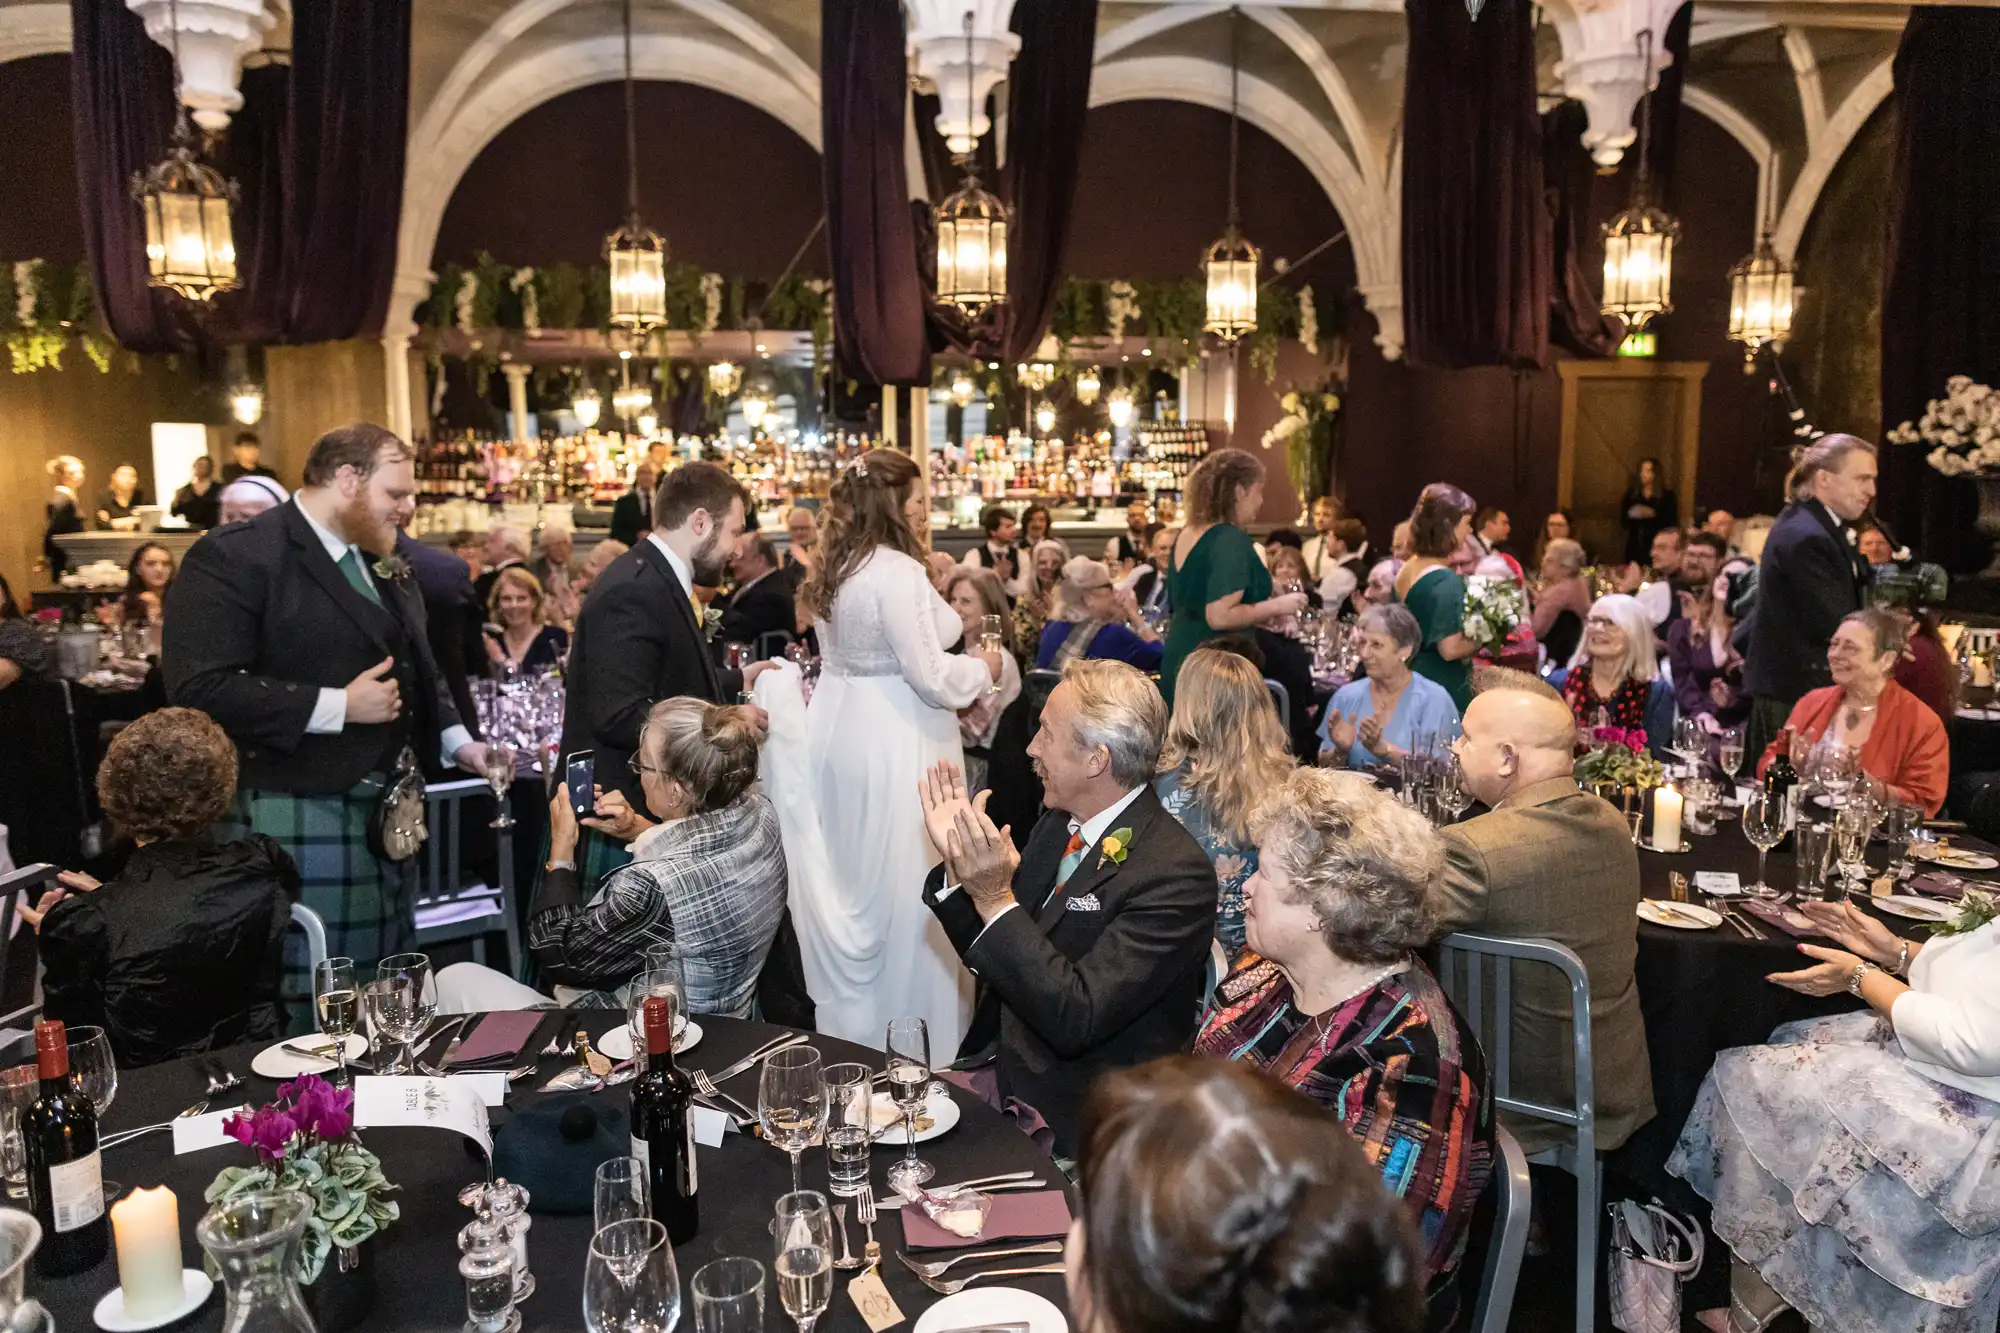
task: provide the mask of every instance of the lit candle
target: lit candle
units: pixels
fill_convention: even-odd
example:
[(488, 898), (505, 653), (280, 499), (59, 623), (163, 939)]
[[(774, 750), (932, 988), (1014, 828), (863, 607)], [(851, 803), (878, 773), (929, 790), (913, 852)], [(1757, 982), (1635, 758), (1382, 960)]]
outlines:
[(151, 1318), (177, 1306), (184, 1296), (182, 1254), (176, 1195), (165, 1185), (150, 1189), (137, 1189), (109, 1209), (114, 1232), (118, 1271), (127, 1316), (135, 1320)]
[(1662, 852), (1676, 852), (1681, 850), (1683, 798), (1672, 785), (1665, 785), (1656, 790), (1653, 808), (1653, 849)]

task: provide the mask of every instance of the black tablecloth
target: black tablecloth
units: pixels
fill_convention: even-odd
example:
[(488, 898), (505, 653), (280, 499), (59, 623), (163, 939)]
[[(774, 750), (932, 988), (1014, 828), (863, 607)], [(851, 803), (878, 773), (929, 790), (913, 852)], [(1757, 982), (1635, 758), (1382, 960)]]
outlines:
[[(445, 1131), (374, 1128), (365, 1137), (399, 1191), (401, 1218), (373, 1242), (377, 1295), (368, 1330), (456, 1330), (465, 1318), (456, 1235), (471, 1215), (455, 1199), (461, 1187), (484, 1177), (477, 1148)], [(693, 1327), (684, 1289), (693, 1272), (719, 1255), (745, 1255), (761, 1261), (767, 1269), (767, 1328), (790, 1327), (770, 1277), (772, 1241), (765, 1229), (778, 1196), (789, 1189), (789, 1158), (760, 1140), (730, 1133), (720, 1149), (700, 1149), (702, 1231), (676, 1252), (683, 1289), (682, 1329)], [(104, 1172), (129, 1187), (168, 1184), (178, 1196), (185, 1264), (199, 1266), (202, 1255), (194, 1236), (205, 1188), (223, 1167), (249, 1161), (249, 1150), (232, 1145), (176, 1158), (168, 1135), (156, 1134), (106, 1152)], [(1064, 1183), (1048, 1157), (1000, 1115), (961, 1090), (953, 1090), (964, 1117), (951, 1132), (918, 1148), (946, 1181), (1033, 1168), (1055, 1185)], [(582, 1278), (591, 1229), (590, 1216), (537, 1216), (527, 1239), (539, 1290), (521, 1307), (526, 1330), (580, 1330)], [(104, 1127), (113, 1130), (166, 1119), (202, 1095), (206, 1080), (183, 1061), (124, 1075)], [(61, 1279), (29, 1278), (29, 1293), (42, 1299), (63, 1330), (91, 1329), (94, 1303), (117, 1284), (114, 1256), (90, 1272)], [(702, 1016), (703, 1040), (686, 1058), (692, 1065), (716, 1071), (783, 1030), (763, 1023)], [(883, 1277), (910, 1322), (939, 1299), (892, 1256), (901, 1249), (900, 1223), (885, 1209), (875, 1231), (884, 1248)], [(847, 1274), (837, 1273), (835, 1301), (818, 1327), (828, 1333), (858, 1333), (866, 1327), (844, 1292)], [(268, 1101), (276, 1086), (248, 1071), (254, 1047), (224, 1052), (224, 1062), (243, 1077), (246, 1103)], [(829, 1063), (855, 1060), (881, 1069), (883, 1053), (822, 1036), (812, 1042)], [(1061, 1275), (1004, 1279), (1066, 1306)], [(213, 1330), (223, 1326), (220, 1290), (178, 1329)], [(825, 1154), (813, 1148), (803, 1158), (806, 1188), (826, 1189)], [(583, 1027), (595, 1035), (624, 1021), (615, 1011), (587, 1011)], [(510, 1105), (541, 1095), (533, 1090), (562, 1063), (547, 1060), (533, 1084), (518, 1084)], [(887, 1193), (881, 1175), (902, 1150), (879, 1147), (874, 1155), (878, 1198)], [(747, 1073), (724, 1088), (754, 1106), (757, 1079)], [(850, 1211), (851, 1240), (858, 1255), (863, 1236)], [(601, 1093), (624, 1104), (626, 1088)], [(1055, 1259), (1032, 1255), (1019, 1266)], [(494, 1109), (496, 1130), (508, 1113)]]

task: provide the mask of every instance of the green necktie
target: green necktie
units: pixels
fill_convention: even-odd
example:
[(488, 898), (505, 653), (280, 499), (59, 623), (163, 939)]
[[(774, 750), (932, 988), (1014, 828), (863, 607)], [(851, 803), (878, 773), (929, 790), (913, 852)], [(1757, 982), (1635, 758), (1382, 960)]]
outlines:
[(359, 548), (351, 545), (337, 564), (347, 581), (362, 595), (378, 606), (382, 605), (381, 595), (368, 575), (363, 565)]

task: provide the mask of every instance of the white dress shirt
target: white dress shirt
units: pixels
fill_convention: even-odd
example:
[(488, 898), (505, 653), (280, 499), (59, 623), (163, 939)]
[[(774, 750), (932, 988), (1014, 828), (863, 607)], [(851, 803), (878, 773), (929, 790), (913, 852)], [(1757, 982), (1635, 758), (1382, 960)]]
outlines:
[[(345, 728), (347, 702), (344, 688), (321, 688), (306, 729), (308, 734), (337, 734)], [(343, 562), (350, 550), (360, 551), (363, 577), (373, 583), (371, 568), (373, 560), (369, 553), (337, 535), (317, 521), (308, 509), (294, 499), (293, 503), (337, 567)], [(467, 726), (457, 725), (442, 732), (440, 750), (442, 764), (448, 767), (454, 764), (459, 749), (473, 741)]]
[(662, 538), (656, 529), (647, 538), (663, 555), (682, 586), (683, 591), (692, 601), (694, 586), (690, 565), (675, 552)]
[[(1080, 836), (1086, 852), (1114, 827), (1116, 820), (1146, 788), (1142, 786), (1131, 789), (1117, 801), (1086, 821), (1080, 823), (1073, 818), (1069, 822), (1069, 832), (1074, 836)], [(1016, 899), (1008, 903), (982, 928), (981, 935), (1008, 912), (1021, 905)], [(937, 895), (940, 900), (955, 892), (961, 886), (951, 880), (947, 873), (946, 882)], [(1079, 864), (1078, 873), (1083, 869)], [(1060, 884), (1055, 891), (1060, 892)]]

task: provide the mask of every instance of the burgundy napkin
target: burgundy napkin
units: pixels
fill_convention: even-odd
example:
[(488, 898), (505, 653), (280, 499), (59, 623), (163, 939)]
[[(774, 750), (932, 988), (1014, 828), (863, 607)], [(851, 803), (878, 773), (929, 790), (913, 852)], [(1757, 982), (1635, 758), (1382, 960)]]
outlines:
[(1810, 919), (1793, 907), (1756, 899), (1746, 899), (1735, 905), (1741, 910), (1755, 916), (1762, 921), (1795, 937), (1821, 934)]
[(1066, 1235), (1072, 1218), (1062, 1189), (1051, 1190), (995, 1194), (982, 1231), (976, 1237), (962, 1237), (946, 1230), (930, 1219), (919, 1205), (907, 1203), (898, 1211), (902, 1219), (906, 1249), (942, 1249), (963, 1248), (1009, 1239), (1055, 1239)]
[(482, 1067), (512, 1068), (547, 1015), (538, 1011), (491, 1012), (472, 1024), (458, 1050), (443, 1062), (451, 1068)]
[(1953, 874), (1933, 871), (1917, 875), (1910, 882), (1909, 886), (1915, 892), (1949, 901), (1962, 900), (1965, 890), (1965, 881)]

